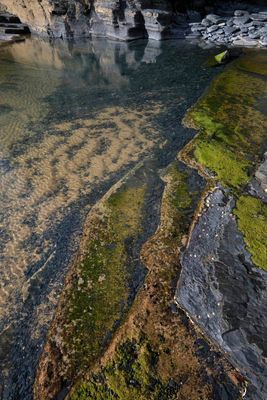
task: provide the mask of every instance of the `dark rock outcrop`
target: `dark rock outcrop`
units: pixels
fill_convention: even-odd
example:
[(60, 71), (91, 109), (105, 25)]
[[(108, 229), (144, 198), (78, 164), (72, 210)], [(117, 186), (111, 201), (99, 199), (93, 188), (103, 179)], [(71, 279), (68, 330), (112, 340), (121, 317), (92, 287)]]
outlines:
[(267, 273), (253, 266), (250, 256), (245, 247), (244, 239), (238, 229), (232, 212), (234, 205), (233, 198), (228, 195), (221, 189), (217, 189), (206, 198), (206, 207), (201, 217), (194, 228), (189, 244), (182, 258), (182, 271), (176, 296), (177, 301), (190, 315), (201, 328), (222, 348), (230, 355), (233, 363), (241, 369), (242, 374), (247, 377), (252, 384), (249, 388), (246, 399), (263, 400), (267, 399), (267, 368), (266, 364), (267, 350), (267, 344), (265, 339), (267, 335)]

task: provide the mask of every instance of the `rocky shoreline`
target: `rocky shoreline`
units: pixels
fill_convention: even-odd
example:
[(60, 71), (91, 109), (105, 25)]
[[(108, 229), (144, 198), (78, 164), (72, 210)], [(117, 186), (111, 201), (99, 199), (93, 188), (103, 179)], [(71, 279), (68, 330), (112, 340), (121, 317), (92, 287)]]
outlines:
[(94, 36), (111, 38), (117, 40), (128, 41), (145, 38), (154, 40), (175, 39), (199, 39), (212, 43), (239, 46), (267, 46), (267, 11), (266, 7), (241, 3), (231, 3), (213, 2), (212, 6), (206, 1), (196, 1), (188, 2), (138, 0), (124, 1), (110, 0), (109, 2), (102, 0), (94, 0), (89, 2), (85, 0), (66, 0), (61, 3), (54, 0), (41, 2), (36, 0), (32, 1), (30, 5), (26, 5), (23, 0), (0, 0), (0, 10), (13, 14), (20, 20), (28, 26), (32, 33), (53, 38), (69, 39)]
[(189, 39), (202, 39), (209, 43), (214, 43), (222, 45), (240, 46), (261, 47), (267, 46), (267, 11), (251, 12), (244, 10), (235, 10), (232, 16), (228, 16), (212, 14), (208, 14), (201, 22), (190, 23), (191, 31), (186, 37)]

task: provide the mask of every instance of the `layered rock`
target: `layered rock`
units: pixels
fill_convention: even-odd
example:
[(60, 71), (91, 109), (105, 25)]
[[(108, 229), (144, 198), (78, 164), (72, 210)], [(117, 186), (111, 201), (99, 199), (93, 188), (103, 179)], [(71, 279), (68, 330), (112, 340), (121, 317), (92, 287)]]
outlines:
[(227, 44), (245, 46), (267, 46), (267, 11), (263, 10), (258, 12), (250, 12), (246, 10), (235, 10), (231, 16), (225, 15), (208, 14), (202, 21), (201, 23), (196, 22), (191, 24), (191, 33), (186, 37), (191, 38), (201, 38), (207, 41), (214, 42), (220, 44)]
[(148, 36), (155, 39), (160, 39), (172, 35), (172, 28), (177, 26), (174, 16), (174, 8), (170, 2), (161, 1), (139, 0), (111, 0), (107, 1), (103, 0), (66, 0), (62, 1), (50, 0), (45, 0), (41, 2), (33, 0), (26, 4), (24, 0), (1, 0), (0, 6), (5, 6), (8, 11), (17, 15), (23, 22), (28, 24), (33, 32), (54, 37), (60, 37), (64, 38), (69, 37), (81, 36), (85, 37), (91, 34), (125, 40), (129, 40), (146, 37)]

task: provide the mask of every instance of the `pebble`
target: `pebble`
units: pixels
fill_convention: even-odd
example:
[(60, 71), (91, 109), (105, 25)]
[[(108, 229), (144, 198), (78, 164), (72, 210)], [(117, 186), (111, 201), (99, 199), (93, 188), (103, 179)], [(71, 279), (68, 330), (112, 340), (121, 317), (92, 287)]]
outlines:
[(218, 30), (218, 26), (217, 25), (213, 25), (207, 28), (207, 30), (208, 33), (211, 33), (217, 30)]

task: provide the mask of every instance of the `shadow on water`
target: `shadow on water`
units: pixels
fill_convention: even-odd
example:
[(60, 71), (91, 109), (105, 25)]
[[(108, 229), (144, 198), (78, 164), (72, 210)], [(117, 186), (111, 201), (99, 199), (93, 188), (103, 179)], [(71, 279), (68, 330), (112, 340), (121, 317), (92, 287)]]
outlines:
[[(0, 326), (0, 355), (1, 359), (0, 388), (1, 399), (31, 399), (33, 382), (38, 358), (61, 291), (67, 268), (78, 248), (85, 218), (92, 207), (109, 188), (140, 162), (152, 157), (153, 163), (146, 162), (149, 168), (159, 169), (165, 167), (192, 136), (193, 132), (182, 127), (181, 120), (187, 108), (193, 104), (212, 78), (212, 72), (203, 66), (211, 50), (204, 50), (182, 42), (166, 42), (162, 43), (142, 41), (131, 43), (122, 43), (100, 40), (75, 43), (56, 42), (52, 44), (37, 38), (0, 50), (0, 221), (1, 249)], [(155, 227), (150, 216), (151, 234)]]

